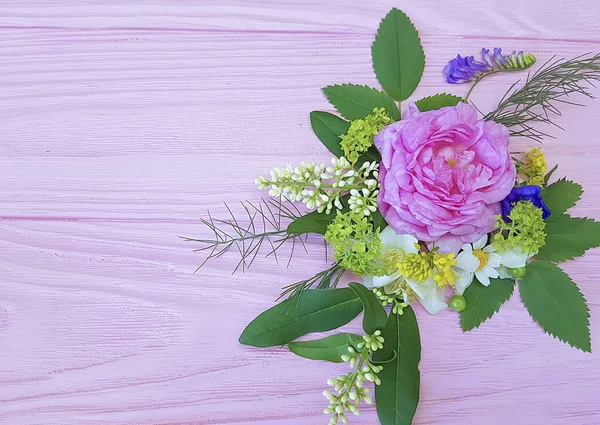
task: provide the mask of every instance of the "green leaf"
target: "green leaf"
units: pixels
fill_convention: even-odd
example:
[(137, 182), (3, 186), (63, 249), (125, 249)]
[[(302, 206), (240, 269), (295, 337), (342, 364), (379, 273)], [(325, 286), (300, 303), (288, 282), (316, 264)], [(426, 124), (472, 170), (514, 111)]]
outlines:
[(515, 286), (515, 281), (511, 279), (490, 279), (490, 285), (486, 287), (476, 280), (465, 290), (464, 295), (467, 302), (467, 306), (460, 314), (460, 322), (462, 329), (466, 332), (478, 327), (486, 320), (490, 318), (499, 311), (501, 305), (510, 299)]
[(350, 123), (330, 113), (321, 111), (314, 111), (310, 113), (310, 121), (314, 132), (321, 142), (337, 157), (343, 156), (344, 153), (341, 147), (341, 141), (340, 136), (346, 133), (350, 125)]
[[(334, 207), (328, 214), (324, 212), (320, 213), (317, 211), (310, 212), (290, 222), (286, 230), (288, 234), (298, 234), (315, 233), (324, 235), (328, 226), (336, 216), (338, 210)], [(343, 207), (341, 212), (346, 212), (349, 210), (348, 201), (350, 195), (345, 195), (340, 198)]]
[(562, 214), (546, 224), (546, 244), (542, 247), (538, 253), (539, 256), (554, 262), (560, 262), (572, 259), (583, 255), (585, 251), (591, 248), (600, 246), (600, 223), (588, 218), (573, 218), (566, 214)]
[(381, 231), (388, 225), (381, 213), (380, 213), (378, 209), (376, 212), (372, 214), (372, 217), (373, 227), (376, 231), (379, 227), (380, 232)]
[[(410, 425), (417, 408), (419, 400), (420, 380), (420, 373), (418, 366), (421, 356), (421, 348), (419, 331), (415, 315), (412, 309), (409, 305), (402, 315), (391, 314), (388, 319), (387, 324), (382, 333), (384, 340), (384, 348), (375, 352), (373, 356), (374, 361), (383, 363), (383, 369), (378, 375), (381, 380), (381, 384), (375, 387), (376, 408), (381, 425)], [(386, 362), (393, 357), (394, 361)]]
[(324, 213), (319, 213), (316, 211), (306, 214), (296, 219), (289, 224), (286, 230), (288, 234), (301, 234), (310, 233), (325, 234), (328, 226), (335, 217), (337, 209), (333, 209), (329, 214)]
[(589, 326), (589, 311), (584, 297), (570, 277), (554, 264), (544, 261), (535, 261), (527, 265), (527, 274), (518, 281), (521, 298), (530, 315), (540, 326), (545, 332), (574, 347), (586, 352), (591, 352), (591, 346)]
[(376, 38), (372, 46), (373, 67), (378, 80), (386, 93), (396, 100), (401, 101), (406, 99), (413, 93), (420, 81), (424, 70), (425, 62), (424, 52), (417, 31), (407, 15), (394, 7), (382, 21), (379, 27)]
[(400, 120), (400, 113), (397, 106), (392, 98), (385, 93), (373, 88), (365, 86), (350, 84), (328, 86), (322, 89), (323, 93), (338, 112), (348, 120), (355, 120), (363, 118), (373, 113), (373, 108), (384, 108), (389, 116), (395, 121)]
[(461, 97), (446, 93), (440, 93), (435, 95), (434, 95), (423, 98), (415, 102), (416, 106), (418, 107), (419, 111), (424, 112), (432, 110), (437, 110), (443, 107), (451, 106), (455, 106), (459, 103), (465, 101)]
[(355, 293), (362, 303), (364, 312), (363, 323), (363, 329), (368, 334), (372, 334), (377, 330), (382, 330), (386, 325), (387, 319), (387, 315), (380, 302), (372, 291), (368, 289), (363, 285), (352, 281), (349, 286)]
[(293, 308), (286, 308), (287, 299), (257, 316), (245, 329), (239, 339), (239, 343), (258, 347), (267, 347), (287, 344), (295, 339), (308, 333), (326, 331), (335, 329), (349, 322), (357, 316), (362, 309), (362, 303), (350, 288), (321, 290), (317, 289), (304, 291), (294, 303)]
[(297, 355), (308, 359), (329, 361), (338, 363), (342, 362), (341, 356), (348, 353), (349, 344), (357, 343), (363, 339), (360, 335), (349, 333), (340, 333), (316, 340), (306, 341), (292, 342), (288, 344), (289, 349)]
[(572, 181), (562, 178), (541, 190), (541, 195), (546, 205), (550, 210), (552, 214), (548, 220), (551, 221), (558, 217), (570, 208), (573, 207), (580, 198), (583, 193), (583, 189), (582, 186)]
[(543, 179), (543, 187), (546, 187), (548, 184), (549, 180), (552, 176), (557, 170), (558, 168), (558, 164), (556, 164), (550, 171), (546, 173)]
[(375, 146), (371, 146), (368, 150), (368, 151), (362, 154), (359, 158), (355, 165), (355, 168), (359, 168), (366, 162), (380, 162), (381, 160), (381, 156), (379, 152)]

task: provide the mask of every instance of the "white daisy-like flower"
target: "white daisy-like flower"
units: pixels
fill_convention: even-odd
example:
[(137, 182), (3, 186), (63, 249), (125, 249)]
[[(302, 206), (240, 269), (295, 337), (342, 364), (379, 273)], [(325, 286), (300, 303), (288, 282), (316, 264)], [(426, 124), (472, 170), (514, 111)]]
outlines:
[(457, 295), (462, 295), (466, 289), (472, 282), (475, 276), (484, 286), (490, 285), (490, 278), (498, 278), (499, 274), (497, 269), (501, 266), (503, 258), (499, 253), (497, 253), (491, 244), (486, 246), (489, 237), (485, 234), (482, 238), (472, 244), (465, 244), (462, 248), (462, 252), (458, 254), (456, 268), (460, 269), (458, 274), (460, 275), (459, 279), (455, 282), (455, 291)]
[[(394, 294), (401, 290), (402, 284), (407, 284), (414, 292), (418, 300), (431, 315), (436, 314), (447, 307), (445, 300), (444, 290), (437, 285), (433, 278), (429, 278), (424, 283), (406, 279), (398, 271), (392, 274), (384, 276), (363, 276), (363, 283), (367, 288), (384, 287), (385, 292), (389, 294)], [(405, 255), (413, 253), (415, 255), (419, 251), (415, 246), (417, 239), (410, 235), (399, 235), (391, 226), (387, 226), (380, 234), (383, 248), (382, 255), (387, 258), (401, 262)], [(405, 302), (408, 301), (405, 295)]]

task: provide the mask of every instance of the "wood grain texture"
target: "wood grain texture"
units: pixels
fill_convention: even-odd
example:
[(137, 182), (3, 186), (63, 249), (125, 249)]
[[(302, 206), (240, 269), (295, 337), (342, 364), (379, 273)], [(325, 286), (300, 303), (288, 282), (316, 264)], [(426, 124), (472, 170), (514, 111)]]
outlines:
[[(255, 349), (237, 344), (239, 333), (250, 320), (273, 303), (281, 287), (327, 266), (318, 238), (310, 241), (308, 254), (298, 252), (289, 268), (265, 258), (244, 274), (231, 275), (236, 258), (217, 259), (193, 274), (201, 259), (179, 236), (208, 236), (197, 218), (209, 208), (216, 215), (227, 213), (221, 203), (261, 198), (252, 180), (274, 166), (306, 159), (327, 161), (327, 153), (312, 134), (307, 115), (313, 109), (331, 110), (318, 90), (326, 84), (348, 82), (376, 85), (370, 62), (369, 47), (379, 20), (393, 5), (406, 11), (420, 29), (427, 58), (425, 76), (413, 99), (441, 91), (463, 94), (466, 87), (445, 85), (439, 72), (446, 61), (457, 53), (474, 54), (483, 46), (532, 51), (542, 63), (553, 55), (572, 56), (600, 49), (600, 4), (595, 0), (476, 1), (469, 4), (436, 0), (407, 1), (279, 0), (149, 0), (78, 0), (0, 1), (0, 120), (0, 424), (5, 425), (196, 425), (205, 424), (270, 425), (325, 424), (323, 391), (327, 378), (343, 372), (346, 366), (299, 359), (284, 348)], [(423, 346), (421, 403), (414, 423), (454, 425), (596, 425), (600, 423), (600, 250), (564, 266), (580, 285), (591, 307), (593, 354), (577, 352), (540, 331), (526, 313), (517, 295), (490, 321), (474, 332), (461, 334), (456, 313), (448, 311), (433, 317), (416, 307)], [(587, 108), (565, 107), (559, 122), (566, 130), (544, 144), (550, 162), (560, 162), (559, 173), (583, 183), (587, 191), (575, 212), (600, 220), (600, 184), (598, 180), (600, 102), (585, 101)], [(496, 102), (515, 76), (493, 78), (476, 89), (473, 99), (484, 111)], [(372, 406), (352, 423), (369, 425), (378, 423)], [(361, 322), (356, 319), (347, 329), (358, 332)]]

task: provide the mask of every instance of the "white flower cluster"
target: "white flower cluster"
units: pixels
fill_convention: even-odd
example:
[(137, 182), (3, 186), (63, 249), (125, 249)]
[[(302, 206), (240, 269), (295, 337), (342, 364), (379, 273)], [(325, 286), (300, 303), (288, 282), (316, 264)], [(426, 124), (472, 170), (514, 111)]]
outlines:
[(336, 425), (340, 420), (343, 424), (348, 422), (346, 415), (347, 412), (351, 412), (356, 415), (360, 415), (358, 406), (362, 400), (367, 404), (372, 404), (372, 398), (368, 395), (371, 391), (370, 388), (364, 388), (364, 381), (370, 381), (378, 385), (382, 382), (377, 375), (383, 368), (383, 366), (378, 366), (371, 363), (369, 359), (373, 352), (382, 348), (384, 340), (381, 336), (381, 332), (378, 330), (372, 335), (364, 335), (363, 340), (357, 345), (358, 351), (352, 347), (348, 348), (349, 354), (342, 355), (342, 361), (350, 361), (350, 367), (356, 370), (349, 373), (327, 381), (329, 385), (333, 386), (336, 394), (329, 390), (323, 392), (324, 396), (329, 400), (329, 405), (323, 412), (332, 415), (329, 425)]
[(329, 213), (333, 208), (342, 209), (343, 205), (340, 198), (345, 194), (350, 192), (349, 204), (351, 209), (360, 214), (367, 216), (377, 210), (378, 179), (378, 162), (366, 162), (356, 171), (345, 157), (339, 158), (332, 158), (330, 165), (303, 162), (298, 166), (288, 165), (284, 168), (274, 168), (270, 173), (270, 177), (260, 177), (255, 181), (261, 189), (270, 188), (269, 195), (277, 197), (282, 197), (293, 202), (303, 202), (309, 210), (316, 209), (319, 213), (324, 212)]

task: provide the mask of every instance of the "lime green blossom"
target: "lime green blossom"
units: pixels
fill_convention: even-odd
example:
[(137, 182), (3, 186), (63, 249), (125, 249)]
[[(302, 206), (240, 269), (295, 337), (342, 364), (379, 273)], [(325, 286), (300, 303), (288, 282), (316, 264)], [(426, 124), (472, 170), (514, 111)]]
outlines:
[(509, 217), (512, 221), (510, 223), (506, 223), (499, 214), (496, 218), (496, 224), (500, 232), (496, 233), (493, 238), (493, 247), (499, 251), (506, 251), (518, 248), (522, 250), (525, 254), (536, 254), (545, 243), (546, 234), (545, 229), (546, 224), (542, 217), (542, 210), (528, 201), (520, 201), (511, 210)]
[(368, 274), (379, 275), (383, 274), (383, 265), (380, 259), (382, 244), (379, 234), (379, 229), (373, 230), (373, 224), (365, 217), (351, 212), (343, 213), (338, 211), (335, 218), (328, 226), (324, 238), (330, 244), (334, 251), (334, 257), (339, 262), (341, 267), (351, 271), (357, 275), (363, 275)]
[(372, 113), (364, 118), (352, 121), (347, 133), (341, 136), (341, 146), (344, 152), (344, 156), (354, 165), (362, 153), (366, 152), (373, 144), (373, 137), (377, 134), (387, 125), (392, 122), (391, 118), (387, 115), (384, 108), (375, 108)]

